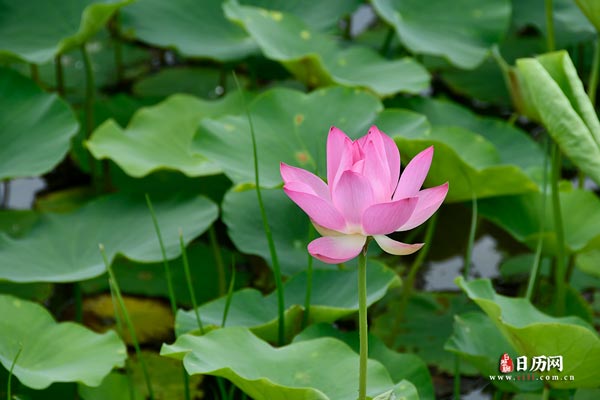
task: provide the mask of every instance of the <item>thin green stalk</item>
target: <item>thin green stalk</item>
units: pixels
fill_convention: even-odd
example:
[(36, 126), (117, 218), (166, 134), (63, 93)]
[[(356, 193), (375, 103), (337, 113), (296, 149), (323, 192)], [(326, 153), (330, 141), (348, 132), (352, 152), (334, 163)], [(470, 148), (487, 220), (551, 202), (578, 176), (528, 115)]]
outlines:
[(225, 327), (226, 322), (232, 299), (235, 285), (236, 273), (235, 264), (235, 260), (232, 255), (232, 262), (231, 277), (229, 286), (225, 305), (222, 320), (221, 327)]
[(393, 27), (389, 27), (380, 51), (381, 55), (385, 57), (388, 57), (391, 46), (391, 44), (394, 38), (395, 34), (395, 30)]
[(561, 156), (558, 144), (554, 143), (552, 149), (552, 168), (551, 183), (552, 205), (554, 225), (557, 241), (557, 251), (556, 264), (555, 279), (557, 306), (556, 310), (558, 315), (564, 315), (566, 294), (566, 271), (564, 241), (564, 232), (560, 204), (560, 197), (558, 184), (561, 177)]
[(209, 237), (212, 250), (215, 261), (217, 267), (219, 288), (219, 293), (221, 296), (225, 294), (226, 290), (226, 280), (224, 263), (222, 257), (214, 225), (209, 228)]
[(600, 36), (596, 38), (595, 43), (592, 66), (588, 87), (588, 95), (591, 102), (593, 106), (595, 105), (597, 89), (598, 85), (600, 64)]
[(367, 372), (368, 350), (368, 329), (367, 306), (367, 257), (368, 241), (360, 252), (358, 260), (358, 288), (359, 310), (359, 333), (360, 349), (359, 372), (359, 393), (358, 400), (366, 400), (367, 384)]
[(544, 400), (549, 400), (550, 398), (550, 390), (548, 386), (544, 386), (542, 393), (541, 399)]
[[(306, 290), (305, 296), (304, 311), (302, 323), (302, 329), (307, 328), (310, 315), (311, 301), (312, 294), (313, 272), (313, 259), (312, 254), (308, 253), (307, 267)], [(314, 237), (314, 229), (311, 223), (310, 225), (309, 223), (308, 242), (312, 241)]]
[(126, 307), (117, 281), (111, 266), (106, 255), (105, 249), (103, 244), (99, 244), (99, 249), (102, 255), (109, 277), (109, 284), (114, 292), (128, 329), (130, 333), (132, 342), (141, 366), (143, 374), (146, 384), (150, 400), (154, 400), (154, 394), (153, 392), (150, 378), (146, 364), (142, 356), (141, 350), (134, 327)]
[(22, 345), (20, 345), (19, 349), (16, 354), (11, 365), (8, 376), (7, 387), (7, 399), (10, 400), (12, 399), (12, 381), (13, 371), (16, 364), (20, 356), (23, 349)]
[(547, 191), (548, 169), (548, 146), (550, 138), (546, 137), (544, 149), (542, 195), (542, 199), (540, 211), (540, 219), (539, 234), (532, 269), (529, 278), (526, 293), (526, 298), (531, 301), (532, 300), (534, 288), (538, 278), (541, 261), (541, 257), (543, 246), (543, 235), (545, 228), (545, 217), (546, 213)]
[[(161, 251), (169, 295), (171, 310), (174, 318), (176, 317), (177, 311), (177, 303), (172, 281), (172, 276), (170, 266), (167, 258), (166, 251), (158, 222), (149, 194), (147, 192), (145, 196), (148, 208), (150, 212)], [(190, 400), (189, 381), (185, 367), (182, 367), (182, 371), (185, 391), (185, 400)]]
[(453, 388), (454, 400), (460, 400), (461, 398), (461, 385), (460, 362), (460, 358), (456, 353), (454, 356), (454, 373)]
[(250, 112), (245, 102), (243, 93), (235, 72), (232, 73), (237, 87), (240, 92), (243, 105), (249, 124), (252, 142), (253, 159), (255, 179), (255, 187), (263, 225), (268, 244), (270, 254), (273, 266), (274, 275), (277, 295), (278, 309), (278, 341), (279, 345), (283, 345), (285, 340), (285, 324), (284, 315), (285, 307), (283, 283), (281, 271), (273, 237), (268, 221), (260, 188), (258, 160), (257, 148), (254, 128)]
[(403, 281), (403, 289), (398, 310), (395, 314), (394, 321), (388, 337), (388, 345), (394, 348), (394, 339), (399, 333), (402, 323), (405, 319), (405, 314), (408, 303), (413, 291), (417, 275), (426, 258), (431, 247), (431, 243), (437, 222), (437, 213), (431, 217), (427, 224), (424, 240), (424, 245), (418, 253), (410, 268), (408, 273)]
[[(94, 110), (93, 110), (95, 91), (95, 80), (93, 68), (85, 42), (80, 48), (81, 53), (85, 69), (86, 84), (84, 108), (85, 118), (85, 138), (89, 139), (94, 127)], [(93, 157), (88, 151), (88, 162), (90, 170), (90, 174), (94, 183), (96, 180), (96, 165)]]
[(468, 240), (467, 247), (464, 260), (464, 268), (463, 273), (465, 280), (469, 279), (470, 270), (472, 254), (473, 249), (474, 245), (477, 226), (478, 209), (477, 204), (477, 198), (473, 193), (472, 202), (472, 211), (470, 228)]
[(180, 227), (179, 232), (179, 240), (184, 270), (185, 275), (188, 288), (198, 327), (201, 333), (201, 334), (205, 334), (204, 329), (201, 320), (195, 294), (193, 287), (187, 254), (187, 252), (184, 241), (182, 229)]
[(55, 70), (56, 88), (56, 92), (57, 92), (59, 96), (64, 96), (65, 92), (64, 81), (64, 76), (62, 60), (62, 56), (63, 55), (59, 54), (55, 57)]
[(547, 49), (550, 53), (555, 50), (555, 37), (554, 32), (553, 9), (553, 0), (545, 0), (545, 13), (546, 31), (547, 35), (546, 39), (547, 45)]
[(177, 304), (172, 281), (172, 277), (170, 268), (167, 257), (165, 248), (157, 218), (149, 195), (147, 192), (145, 196), (146, 201), (153, 223), (158, 240), (161, 251), (163, 263), (169, 296), (170, 304), (173, 315), (175, 317), (177, 310)]
[(225, 387), (223, 379), (219, 379), (219, 377), (217, 377), (217, 384), (219, 391), (220, 394), (220, 398), (224, 400), (229, 398), (228, 397), (227, 392)]

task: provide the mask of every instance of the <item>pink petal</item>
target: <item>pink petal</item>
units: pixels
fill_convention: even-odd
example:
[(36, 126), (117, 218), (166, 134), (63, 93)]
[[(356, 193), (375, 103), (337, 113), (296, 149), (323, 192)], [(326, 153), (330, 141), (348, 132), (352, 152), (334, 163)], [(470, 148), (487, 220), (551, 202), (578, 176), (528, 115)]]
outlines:
[(335, 127), (331, 127), (329, 133), (327, 141), (327, 178), (330, 189), (337, 175), (344, 154), (350, 153), (348, 158), (350, 158), (349, 162), (352, 166), (352, 161), (351, 157), (352, 153), (352, 142), (344, 132)]
[(326, 228), (338, 231), (344, 230), (346, 224), (343, 216), (330, 202), (316, 195), (299, 190), (295, 190), (293, 186), (297, 183), (293, 182), (285, 185), (283, 189), (288, 196), (293, 201), (313, 220), (320, 225)]
[(390, 254), (397, 255), (408, 255), (413, 253), (419, 250), (425, 243), (408, 244), (393, 240), (386, 236), (382, 235), (375, 235), (374, 238), (381, 248), (386, 252)]
[(367, 178), (360, 174), (350, 171), (344, 171), (332, 191), (332, 200), (334, 205), (341, 213), (347, 222), (354, 228), (360, 228), (363, 211), (374, 203), (374, 197), (370, 182)]
[(381, 145), (384, 150), (390, 177), (390, 192), (393, 193), (397, 186), (400, 175), (400, 154), (397, 146), (393, 139), (379, 130), (376, 126), (372, 126), (369, 132), (379, 141), (381, 141)]
[(323, 237), (313, 240), (308, 246), (309, 253), (314, 257), (326, 263), (333, 264), (337, 264), (345, 262), (356, 257), (361, 251), (366, 241), (366, 237), (361, 235), (345, 235), (343, 236)]
[(324, 199), (330, 199), (329, 189), (323, 180), (315, 175), (306, 170), (288, 165), (282, 162), (280, 165), (280, 173), (285, 184), (292, 182), (303, 182), (310, 188), (312, 193)]
[(412, 159), (404, 170), (400, 178), (398, 186), (394, 195), (394, 200), (413, 196), (417, 194), (424, 182), (431, 164), (434, 150), (432, 145), (418, 154)]
[(390, 189), (390, 175), (385, 154), (378, 152), (374, 143), (370, 142), (365, 145), (365, 153), (363, 174), (371, 183), (373, 189), (376, 202), (390, 202), (392, 193), (393, 193)]
[(365, 234), (370, 235), (383, 235), (391, 233), (397, 230), (408, 221), (415, 209), (419, 200), (416, 196), (395, 201), (376, 204), (366, 209), (362, 218), (362, 227)]
[(318, 233), (323, 236), (338, 236), (345, 235), (345, 233), (326, 228), (318, 224), (313, 220), (311, 220), (311, 222)]
[(408, 220), (401, 227), (396, 230), (400, 231), (404, 231), (412, 229), (422, 224), (436, 212), (443, 202), (447, 194), (449, 185), (446, 182), (445, 184), (420, 191), (417, 195), (418, 201), (414, 211)]

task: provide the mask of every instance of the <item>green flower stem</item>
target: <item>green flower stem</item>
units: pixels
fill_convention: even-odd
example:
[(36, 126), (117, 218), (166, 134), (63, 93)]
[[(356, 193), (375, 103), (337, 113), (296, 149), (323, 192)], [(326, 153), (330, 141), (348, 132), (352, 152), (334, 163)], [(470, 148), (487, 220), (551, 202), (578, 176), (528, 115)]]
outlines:
[(564, 238), (564, 232), (560, 204), (560, 197), (558, 184), (561, 177), (561, 156), (558, 144), (554, 143), (552, 149), (552, 170), (551, 183), (552, 205), (554, 225), (557, 241), (557, 251), (555, 277), (556, 297), (557, 301), (556, 306), (557, 315), (563, 315), (565, 310), (566, 288), (566, 272)]
[(541, 257), (543, 246), (543, 235), (545, 228), (545, 217), (546, 213), (547, 191), (548, 167), (548, 148), (549, 138), (546, 137), (544, 149), (542, 194), (542, 199), (540, 211), (540, 221), (539, 234), (532, 269), (529, 278), (526, 293), (526, 298), (531, 301), (533, 296), (533, 292), (539, 275), (539, 267), (541, 263)]
[(146, 193), (145, 196), (146, 201), (153, 223), (158, 240), (161, 251), (163, 263), (169, 296), (170, 304), (173, 315), (175, 317), (177, 310), (177, 305), (173, 287), (171, 271), (170, 269), (162, 236), (158, 222), (150, 197), (148, 193)]
[(218, 275), (219, 291), (220, 296), (226, 294), (226, 282), (224, 262), (223, 261), (214, 225), (209, 228), (209, 238), (214, 258), (216, 263)]
[(195, 294), (193, 287), (187, 254), (184, 241), (182, 229), (180, 227), (179, 232), (179, 240), (184, 270), (185, 275), (188, 288), (198, 327), (201, 333), (204, 334), (204, 329), (201, 320)]
[[(161, 251), (167, 284), (171, 309), (174, 318), (176, 318), (177, 310), (177, 304), (172, 281), (172, 276), (170, 266), (168, 261), (162, 236), (158, 222), (149, 194), (147, 192), (145, 196), (148, 208), (150, 212), (160, 247)], [(190, 400), (189, 381), (185, 367), (182, 367), (182, 371), (185, 391), (185, 400)], [(180, 230), (180, 238), (182, 237), (182, 233)]]
[(99, 248), (103, 258), (109, 277), (109, 284), (114, 293), (124, 318), (125, 322), (130, 333), (132, 342), (141, 366), (149, 395), (149, 400), (154, 400), (154, 394), (153, 392), (150, 378), (146, 364), (142, 356), (141, 350), (134, 327), (126, 307), (117, 281), (111, 266), (106, 255), (105, 249), (103, 244), (99, 244)]
[(358, 288), (359, 310), (359, 330), (360, 350), (359, 373), (359, 395), (358, 400), (366, 400), (367, 382), (368, 341), (368, 329), (367, 306), (367, 258), (368, 240), (359, 255), (358, 262)]
[(11, 365), (8, 376), (7, 387), (7, 399), (10, 400), (12, 399), (12, 381), (13, 371), (16, 364), (21, 354), (23, 349), (22, 345), (20, 345), (19, 349), (16, 354)]
[[(94, 110), (93, 110), (95, 91), (95, 80), (93, 68), (85, 42), (80, 48), (81, 53), (85, 69), (86, 84), (84, 108), (85, 118), (85, 138), (89, 139), (94, 127)], [(95, 183), (96, 177), (96, 164), (92, 155), (88, 151), (88, 162), (92, 179)]]
[(62, 56), (63, 55), (59, 54), (55, 57), (55, 70), (56, 88), (56, 92), (57, 92), (59, 96), (64, 96), (65, 92), (64, 80), (64, 76), (62, 60)]
[(233, 75), (237, 87), (241, 94), (243, 105), (249, 124), (252, 142), (253, 159), (255, 179), (255, 187), (263, 225), (268, 244), (270, 254), (273, 266), (274, 275), (277, 295), (278, 309), (278, 344), (283, 345), (285, 341), (285, 307), (283, 283), (281, 271), (273, 237), (268, 221), (261, 192), (260, 186), (258, 160), (257, 148), (254, 127), (249, 109), (245, 102), (241, 87), (234, 70)]
[(549, 400), (550, 398), (550, 391), (549, 387), (545, 386), (544, 387), (542, 393), (541, 399), (544, 400)]
[(600, 63), (600, 35), (595, 39), (595, 44), (593, 56), (593, 60), (591, 70), (588, 87), (588, 95), (591, 103), (595, 106), (597, 88), (598, 86)]
[[(304, 307), (304, 311), (302, 323), (302, 329), (306, 328), (310, 317), (310, 313), (312, 292), (313, 274), (313, 259), (312, 255), (308, 252), (307, 269), (307, 278), (305, 300)], [(309, 225), (308, 240), (309, 243), (314, 237), (314, 229), (311, 223)]]
[(226, 323), (228, 314), (231, 304), (235, 285), (236, 275), (235, 260), (232, 256), (232, 261), (231, 276), (227, 296), (225, 305), (223, 313), (222, 322), (221, 326), (224, 327)]
[(545, 17), (547, 37), (546, 36), (547, 49), (550, 53), (555, 50), (555, 37), (554, 32), (553, 9), (553, 0), (545, 0)]
[(472, 210), (471, 221), (468, 240), (467, 245), (464, 261), (464, 268), (463, 273), (465, 280), (469, 280), (470, 269), (473, 249), (474, 245), (477, 226), (478, 211), (477, 202), (477, 198), (473, 193), (472, 202)]
[(387, 58), (389, 57), (389, 54), (391, 47), (392, 42), (396, 33), (394, 28), (393, 27), (389, 27), (380, 51), (381, 55)]

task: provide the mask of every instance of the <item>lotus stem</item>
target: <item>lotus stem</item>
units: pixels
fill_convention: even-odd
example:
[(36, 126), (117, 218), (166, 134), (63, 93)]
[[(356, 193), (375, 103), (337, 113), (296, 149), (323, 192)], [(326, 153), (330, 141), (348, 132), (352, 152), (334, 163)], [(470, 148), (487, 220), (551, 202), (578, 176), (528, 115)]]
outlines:
[(394, 28), (390, 26), (386, 35), (380, 51), (381, 55), (387, 58), (389, 55), (390, 50), (392, 41), (393, 41), (395, 33), (395, 29)]
[(126, 307), (117, 281), (106, 254), (105, 248), (103, 244), (99, 244), (99, 248), (109, 276), (109, 285), (113, 291), (123, 315), (125, 322), (130, 333), (132, 342), (141, 366), (143, 374), (146, 384), (150, 400), (154, 400), (154, 395), (148, 370), (145, 362), (142, 356), (141, 350), (134, 327)]
[(273, 267), (277, 295), (278, 309), (278, 344), (283, 345), (285, 341), (285, 307), (283, 283), (281, 271), (273, 237), (268, 221), (261, 192), (259, 174), (257, 147), (255, 133), (250, 111), (244, 99), (244, 96), (236, 74), (233, 71), (233, 77), (237, 87), (240, 92), (244, 110), (245, 110), (250, 129), (252, 143), (253, 159), (255, 179), (255, 188), (262, 221), (268, 245)]
[(9, 372), (7, 384), (7, 400), (11, 400), (12, 398), (12, 381), (13, 371), (16, 364), (21, 354), (23, 349), (22, 345), (20, 345), (11, 365)]
[(80, 323), (83, 321), (83, 299), (81, 286), (78, 281), (73, 284), (73, 288), (75, 300), (75, 320)]
[(541, 261), (541, 255), (543, 247), (543, 235), (545, 228), (545, 220), (547, 196), (548, 163), (548, 147), (549, 139), (546, 137), (544, 149), (543, 174), (542, 193), (542, 200), (540, 210), (540, 220), (539, 235), (536, 247), (533, 266), (529, 278), (526, 293), (526, 298), (530, 301), (532, 300), (534, 288), (538, 278), (539, 272), (539, 268)]
[(368, 329), (367, 306), (367, 258), (368, 240), (359, 255), (358, 262), (358, 289), (359, 311), (359, 331), (360, 349), (359, 372), (359, 395), (358, 400), (366, 400), (367, 384), (367, 372), (368, 350)]
[(181, 251), (184, 270), (185, 275), (188, 289), (190, 296), (198, 327), (201, 333), (201, 334), (205, 334), (204, 330), (203, 325), (201, 321), (195, 294), (193, 287), (187, 254), (183, 236), (183, 232), (181, 228), (179, 230), (179, 242)]
[(223, 261), (214, 225), (209, 228), (209, 238), (213, 254), (217, 268), (218, 275), (219, 293), (222, 297), (226, 292), (226, 282), (224, 262)]
[(468, 280), (470, 273), (471, 262), (472, 258), (472, 254), (474, 245), (477, 226), (478, 209), (477, 204), (477, 199), (474, 193), (472, 199), (472, 210), (471, 221), (468, 239), (466, 251), (464, 261), (464, 266), (463, 275), (466, 281)]
[(563, 314), (565, 309), (566, 287), (565, 283), (566, 275), (565, 253), (564, 242), (564, 232), (560, 204), (560, 196), (558, 184), (561, 177), (561, 156), (558, 144), (554, 143), (552, 149), (552, 172), (551, 181), (552, 203), (554, 226), (557, 239), (557, 250), (555, 275), (556, 297), (556, 311), (559, 316)]
[[(95, 91), (95, 81), (93, 68), (85, 42), (80, 48), (85, 69), (86, 85), (84, 109), (85, 117), (85, 138), (89, 139), (94, 127), (94, 112), (93, 108)], [(94, 182), (96, 181), (96, 164), (92, 155), (88, 151), (88, 163), (91, 177)]]
[(236, 275), (235, 263), (235, 259), (232, 255), (232, 261), (231, 276), (227, 296), (223, 314), (221, 327), (225, 327), (226, 322), (232, 299), (235, 285)]
[(59, 54), (55, 56), (55, 71), (56, 87), (56, 91), (60, 97), (64, 96), (65, 92), (64, 79), (64, 75), (62, 61), (62, 56), (63, 55)]
[(161, 252), (169, 296), (170, 304), (173, 315), (175, 318), (177, 311), (177, 306), (176, 299), (173, 286), (170, 266), (168, 261), (164, 244), (162, 236), (158, 222), (150, 197), (148, 193), (146, 193), (145, 196), (146, 201), (153, 223), (158, 240)]

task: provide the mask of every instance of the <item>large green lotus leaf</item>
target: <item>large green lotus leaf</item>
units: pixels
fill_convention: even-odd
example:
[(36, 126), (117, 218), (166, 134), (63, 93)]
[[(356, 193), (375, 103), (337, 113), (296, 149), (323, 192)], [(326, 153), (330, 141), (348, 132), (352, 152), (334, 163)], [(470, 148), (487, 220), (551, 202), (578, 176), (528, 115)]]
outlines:
[(125, 346), (113, 331), (102, 335), (94, 333), (80, 325), (69, 322), (57, 324), (49, 312), (38, 304), (6, 295), (0, 295), (0, 313), (3, 317), (0, 322), (2, 334), (0, 338), (0, 361), (6, 369), (10, 368), (20, 348), (22, 349), (12, 373), (25, 385), (37, 389), (44, 389), (54, 382), (81, 382), (91, 386), (97, 386), (113, 367), (122, 366), (127, 355)]
[[(142, 262), (155, 262), (162, 259), (152, 220), (143, 195), (116, 194), (99, 198), (68, 214), (44, 214), (25, 238), (15, 240), (4, 234), (0, 234), (0, 257), (3, 261), (0, 267), (0, 278), (17, 282), (58, 282), (75, 281), (94, 277), (104, 273), (105, 267), (97, 244), (104, 244), (109, 261), (118, 253), (130, 259)], [(202, 196), (178, 196), (167, 198), (152, 198), (162, 233), (168, 258), (174, 258), (180, 254), (179, 227), (183, 230), (186, 244), (204, 232), (217, 217), (217, 205)]]
[[(358, 311), (358, 296), (356, 287), (357, 277), (356, 269), (345, 270), (314, 270), (311, 298), (310, 323), (331, 322), (352, 314)], [(265, 296), (255, 289), (243, 289), (233, 294), (226, 324), (228, 326), (241, 326), (249, 328), (255, 333), (266, 340), (275, 341), (277, 337), (277, 296), (275, 292)], [(306, 286), (306, 273), (304, 272), (293, 277), (285, 283), (284, 288), (286, 310), (287, 336), (291, 337), (298, 332), (305, 302)], [(367, 301), (369, 305), (374, 303), (383, 297), (389, 288), (398, 286), (400, 282), (394, 271), (375, 261), (369, 261), (367, 281)], [(221, 326), (226, 296), (199, 307), (199, 314), (205, 327), (217, 327)], [(178, 335), (190, 332), (199, 332), (194, 310), (178, 312), (174, 329)]]
[[(479, 204), (479, 213), (504, 229), (519, 241), (534, 249), (540, 236), (540, 211), (542, 195), (537, 193), (518, 196), (508, 196), (482, 200)], [(600, 200), (593, 193), (582, 190), (560, 191), (560, 200), (565, 240), (565, 246), (568, 252), (575, 253), (583, 250), (593, 245), (593, 240), (600, 236), (598, 229), (600, 225)], [(543, 251), (550, 256), (556, 254), (557, 246), (551, 207), (547, 206), (544, 218), (545, 229), (542, 234), (544, 242)], [(548, 197), (546, 204), (550, 202)]]
[[(282, 184), (278, 165), (282, 162), (321, 173), (326, 174), (326, 141), (329, 128), (334, 124), (353, 138), (365, 135), (370, 124), (382, 107), (378, 99), (368, 93), (354, 89), (334, 87), (321, 89), (308, 94), (289, 89), (278, 88), (270, 90), (258, 96), (249, 106), (256, 137), (261, 186), (272, 187)], [(247, 116), (226, 116), (219, 119), (204, 118), (191, 148), (217, 164), (234, 183), (253, 183), (255, 178), (253, 164), (252, 143)]]
[(581, 10), (584, 14), (594, 26), (598, 32), (600, 29), (600, 3), (592, 0), (575, 0), (575, 1)]
[(522, 83), (533, 106), (551, 136), (561, 149), (577, 166), (581, 170), (600, 185), (600, 122), (579, 78), (575, 68), (566, 50), (543, 55), (536, 58), (517, 59), (517, 68), (522, 79)]
[(463, 0), (453, 3), (452, 7), (448, 7), (448, 3), (443, 0), (432, 0), (424, 2), (417, 0), (373, 0), (372, 4), (380, 17), (393, 26), (401, 40), (412, 52), (441, 56), (446, 58), (455, 65), (466, 69), (473, 68), (483, 61), (492, 45), (500, 42), (509, 26), (511, 11), (511, 5), (509, 0), (497, 0), (482, 2), (475, 0)]
[[(358, 377), (358, 355), (345, 343), (333, 338), (322, 338), (295, 343), (276, 349), (258, 338), (245, 328), (233, 327), (213, 331), (203, 336), (182, 335), (173, 345), (163, 345), (161, 355), (182, 359), (186, 370), (191, 374), (206, 374), (224, 377), (229, 380), (255, 400), (346, 400), (356, 397)], [(395, 396), (389, 394), (381, 400), (394, 398), (419, 399), (416, 390), (411, 383), (403, 381), (395, 385), (384, 367), (377, 361), (369, 360), (367, 369), (368, 395), (373, 397), (392, 391)]]
[(134, 37), (142, 41), (161, 47), (174, 48), (184, 56), (199, 58), (208, 58), (220, 61), (230, 61), (240, 59), (255, 52), (256, 46), (253, 40), (240, 28), (236, 26), (225, 18), (222, 7), (223, 0), (204, 0), (201, 7), (195, 0), (174, 0), (170, 1), (156, 0), (141, 0), (123, 9), (121, 13), (123, 33), (127, 36)]
[[(424, 400), (434, 400), (435, 398), (432, 380), (430, 373), (426, 365), (417, 355), (409, 353), (399, 353), (386, 347), (384, 343), (375, 336), (369, 334), (368, 343), (369, 358), (378, 361), (385, 366), (393, 381), (397, 382), (404, 379), (412, 383), (418, 391), (419, 399)], [(308, 327), (294, 338), (294, 342), (302, 341), (324, 337), (333, 337), (343, 341), (347, 344), (358, 354), (360, 346), (358, 332), (342, 332), (330, 324), (321, 323), (312, 325)]]
[[(484, 376), (499, 375), (499, 362), (503, 354), (508, 353), (513, 360), (519, 356), (514, 348), (487, 316), (480, 312), (470, 312), (455, 316), (454, 327), (454, 332), (445, 345), (444, 349), (459, 355), (477, 368), (480, 373)], [(536, 391), (542, 388), (543, 384), (541, 381), (523, 381), (495, 380), (491, 382), (497, 387), (505, 392)]]
[(122, 7), (132, 2), (132, 0), (49, 0), (39, 2), (2, 0), (0, 4), (0, 56), (4, 55), (13, 56), (33, 64), (42, 64), (51, 60), (57, 55), (81, 45), (103, 28), (112, 15)]
[[(453, 332), (454, 315), (476, 309), (465, 297), (447, 294), (423, 293), (414, 296), (409, 300), (405, 310), (406, 320), (401, 322), (397, 320), (401, 307), (400, 298), (395, 298), (387, 304), (387, 309), (373, 320), (372, 331), (375, 335), (384, 340), (390, 347), (401, 351), (414, 353), (429, 365), (433, 366), (442, 371), (453, 374), (455, 366), (455, 359), (454, 355), (444, 350), (445, 343)], [(461, 374), (474, 375), (478, 372), (473, 366), (467, 363), (461, 363)]]
[(353, 46), (346, 49), (341, 48), (333, 38), (315, 30), (298, 17), (284, 12), (244, 6), (228, 2), (225, 6), (226, 15), (243, 26), (259, 45), (266, 57), (280, 62), (294, 74), (301, 81), (312, 87), (336, 83), (347, 86), (367, 87), (381, 96), (388, 96), (400, 92), (418, 93), (429, 86), (429, 76), (426, 70), (412, 59), (407, 58), (391, 61), (384, 58), (373, 50), (366, 47)]
[(425, 185), (431, 186), (450, 181), (450, 188), (446, 201), (454, 202), (469, 200), (474, 196), (481, 198), (534, 191), (538, 190), (538, 186), (522, 168), (508, 160), (511, 149), (516, 155), (523, 154), (520, 159), (523, 164), (529, 164), (521, 147), (534, 148), (521, 131), (507, 128), (498, 121), (486, 121), (481, 123), (492, 132), (501, 132), (503, 136), (488, 137), (457, 126), (448, 126), (434, 125), (432, 129), (427, 131), (406, 132), (399, 128), (406, 112), (394, 109), (387, 109), (379, 115), (375, 122), (378, 127), (395, 139), (404, 160), (410, 159), (426, 148), (433, 145), (435, 149), (435, 155)]
[[(554, 28), (553, 33), (556, 43), (556, 48), (564, 48), (593, 39), (596, 34), (595, 28), (588, 20), (576, 4), (577, 0), (553, 0), (553, 22)], [(537, 28), (545, 37), (547, 33), (546, 25), (545, 6), (543, 0), (535, 0), (525, 1), (513, 0), (513, 19), (512, 23), (515, 29), (520, 31), (532, 26)]]
[[(153, 263), (138, 263), (122, 258), (117, 258), (113, 263), (112, 267), (119, 285), (124, 293), (149, 297), (161, 297), (165, 299), (169, 298), (168, 289), (163, 262)], [(192, 284), (198, 303), (206, 302), (219, 297), (219, 278), (213, 252), (207, 245), (200, 243), (192, 243), (187, 249)], [(182, 258), (180, 257), (169, 262), (172, 282), (178, 303), (188, 306), (192, 304), (188, 289)], [(108, 281), (105, 276), (101, 276), (81, 283), (82, 288), (86, 293), (91, 294), (108, 291)], [(236, 273), (236, 287), (242, 287), (248, 283), (248, 277), (241, 271)], [(231, 253), (222, 248), (221, 254), (226, 264), (231, 258)], [(230, 269), (228, 265), (224, 278), (225, 285), (230, 281)]]
[(220, 172), (220, 168), (202, 156), (191, 152), (190, 145), (199, 123), (202, 119), (210, 116), (215, 117), (240, 109), (240, 95), (234, 93), (221, 100), (213, 101), (205, 101), (189, 95), (174, 95), (157, 105), (141, 109), (134, 115), (126, 129), (122, 129), (114, 120), (108, 120), (95, 130), (86, 145), (94, 157), (98, 159), (108, 158), (114, 161), (130, 176), (141, 177), (160, 169), (178, 170), (190, 177), (216, 174)]
[(77, 133), (78, 123), (72, 111), (66, 103), (54, 94), (45, 93), (32, 81), (13, 71), (0, 67), (0, 180), (11, 178), (33, 176), (42, 174), (52, 169), (65, 155), (69, 148), (71, 138)]
[(134, 389), (132, 394), (131, 391), (131, 387), (128, 376), (117, 372), (113, 372), (106, 377), (98, 387), (91, 387), (83, 385), (80, 385), (78, 389), (79, 396), (84, 400), (104, 400), (108, 399), (115, 400), (142, 400), (145, 398), (140, 394), (139, 390)]
[[(511, 298), (496, 294), (489, 279), (475, 280), (467, 283), (460, 277), (455, 281), (474, 302), (478, 304), (498, 327), (517, 351), (518, 355), (528, 357), (530, 367), (533, 356), (563, 356), (563, 368), (562, 372), (552, 369), (542, 373), (551, 376), (559, 375), (559, 380), (546, 380), (547, 384), (552, 387), (561, 389), (576, 388), (597, 387), (600, 380), (600, 372), (596, 367), (600, 362), (600, 337), (593, 327), (577, 317), (566, 317), (558, 318), (547, 315), (539, 311), (526, 298)], [(561, 380), (560, 376), (574, 375), (575, 380)]]

